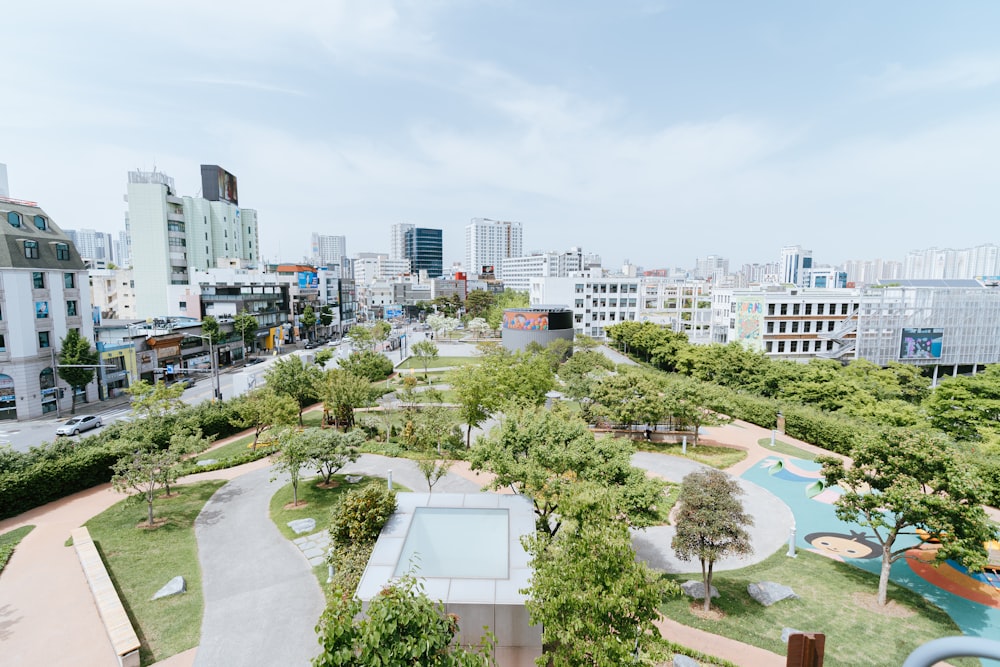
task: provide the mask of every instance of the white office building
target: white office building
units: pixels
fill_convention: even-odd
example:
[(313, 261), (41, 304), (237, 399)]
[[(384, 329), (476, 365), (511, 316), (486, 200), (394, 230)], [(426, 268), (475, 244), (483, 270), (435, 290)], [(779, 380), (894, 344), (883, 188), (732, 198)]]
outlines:
[(619, 322), (637, 320), (641, 312), (641, 279), (630, 277), (603, 277), (599, 268), (565, 277), (539, 277), (530, 279), (529, 290), (529, 306), (549, 305), (556, 306), (566, 306), (573, 310), (573, 332), (602, 340), (606, 338), (606, 328)]
[(808, 285), (808, 274), (812, 266), (812, 250), (804, 250), (801, 246), (786, 246), (781, 249), (781, 258), (780, 263), (782, 283), (800, 286)]
[(466, 228), (465, 270), (471, 276), (477, 276), (482, 273), (484, 267), (493, 267), (497, 278), (503, 278), (501, 265), (504, 259), (524, 256), (522, 226), (520, 222), (499, 221), (486, 218), (474, 218)]
[(529, 291), (531, 278), (542, 277), (566, 277), (573, 273), (584, 270), (584, 254), (580, 248), (572, 248), (566, 252), (540, 252), (524, 256), (508, 258), (501, 260), (498, 273), (503, 276), (504, 288), (520, 291)]
[(347, 256), (346, 249), (346, 236), (324, 235), (313, 232), (311, 244), (312, 260), (317, 266), (336, 265), (340, 265), (343, 259)]

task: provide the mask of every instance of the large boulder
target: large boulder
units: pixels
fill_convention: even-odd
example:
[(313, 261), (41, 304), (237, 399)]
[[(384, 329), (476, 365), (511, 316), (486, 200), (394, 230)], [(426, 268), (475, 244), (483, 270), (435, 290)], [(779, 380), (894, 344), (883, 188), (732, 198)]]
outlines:
[(183, 576), (176, 576), (154, 594), (152, 598), (154, 600), (180, 594), (186, 592), (186, 582)]
[(790, 587), (775, 582), (763, 581), (765, 582), (749, 583), (747, 589), (749, 595), (756, 601), (765, 606), (770, 606), (782, 600), (789, 599), (798, 599), (798, 597)]
[(315, 519), (311, 518), (305, 518), (288, 522), (287, 525), (297, 534), (303, 534), (315, 531), (316, 525)]
[(700, 663), (690, 657), (679, 654), (674, 654), (672, 661), (672, 667), (700, 667)]
[[(700, 581), (689, 580), (680, 585), (680, 587), (684, 593), (693, 598), (698, 599), (704, 599), (705, 595), (704, 584)], [(711, 598), (717, 598), (721, 596), (715, 586), (711, 586), (710, 594)]]

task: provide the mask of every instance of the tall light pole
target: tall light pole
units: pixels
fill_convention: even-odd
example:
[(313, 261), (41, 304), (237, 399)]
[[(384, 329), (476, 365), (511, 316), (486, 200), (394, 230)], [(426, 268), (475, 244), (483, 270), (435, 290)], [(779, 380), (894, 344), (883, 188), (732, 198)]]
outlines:
[(206, 341), (208, 341), (210, 349), (211, 365), (211, 370), (213, 377), (213, 389), (215, 399), (221, 401), (222, 399), (222, 394), (220, 386), (218, 368), (214, 344), (210, 335), (188, 334)]

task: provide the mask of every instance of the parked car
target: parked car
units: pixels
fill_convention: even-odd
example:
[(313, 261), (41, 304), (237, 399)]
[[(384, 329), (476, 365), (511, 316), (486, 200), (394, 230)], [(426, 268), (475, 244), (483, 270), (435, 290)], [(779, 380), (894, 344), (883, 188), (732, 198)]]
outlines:
[(56, 435), (59, 436), (77, 435), (82, 432), (102, 426), (101, 418), (93, 415), (81, 415), (70, 419), (56, 429)]
[(189, 388), (194, 386), (196, 382), (195, 378), (189, 376), (185, 376), (175, 381), (173, 384), (180, 384), (184, 385), (185, 389)]
[(309, 341), (304, 345), (304, 349), (313, 349), (317, 348), (321, 346), (321, 343), (317, 341)]
[(249, 358), (245, 360), (245, 366), (256, 365), (264, 362), (264, 359), (257, 357)]

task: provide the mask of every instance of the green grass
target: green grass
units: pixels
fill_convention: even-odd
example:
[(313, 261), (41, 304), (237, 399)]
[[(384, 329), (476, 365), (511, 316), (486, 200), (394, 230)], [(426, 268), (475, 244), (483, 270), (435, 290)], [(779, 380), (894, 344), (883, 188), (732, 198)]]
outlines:
[(785, 442), (776, 439), (774, 447), (771, 446), (771, 439), (767, 437), (758, 440), (758, 444), (771, 451), (793, 457), (811, 461), (815, 460), (816, 455), (810, 452)]
[[(435, 369), (471, 365), (475, 365), (481, 363), (481, 359), (477, 357), (461, 356), (439, 356), (439, 357), (427, 360), (427, 369)], [(424, 369), (424, 361), (416, 357), (409, 357), (404, 362), (397, 366), (397, 370), (403, 370), (414, 369), (422, 372)]]
[(199, 461), (210, 459), (214, 459), (220, 461), (247, 453), (251, 450), (249, 446), (255, 436), (251, 435), (242, 437), (213, 449), (203, 452), (195, 458)]
[(634, 441), (638, 450), (672, 455), (690, 459), (718, 469), (726, 469), (745, 459), (748, 453), (744, 450), (727, 447), (719, 447), (700, 444), (696, 447), (689, 441), (686, 454), (682, 454), (682, 445), (678, 443), (661, 443), (641, 441)]
[(299, 505), (294, 509), (284, 508), (292, 502), (292, 487), (290, 483), (277, 490), (270, 500), (270, 516), (280, 531), (287, 539), (292, 540), (302, 536), (294, 533), (286, 524), (290, 521), (307, 518), (315, 518), (317, 531), (325, 529), (329, 526), (332, 509), (341, 495), (352, 489), (359, 489), (373, 483), (385, 484), (386, 480), (376, 477), (365, 476), (363, 480), (355, 484), (347, 483), (344, 475), (334, 475), (333, 479), (339, 486), (327, 489), (318, 487), (323, 478), (317, 477), (300, 480), (298, 487), (298, 497)]
[[(691, 600), (685, 596), (670, 600), (660, 607), (664, 615), (681, 623), (734, 639), (784, 655), (786, 649), (781, 640), (782, 628), (790, 627), (806, 632), (820, 632), (826, 634), (826, 652), (824, 662), (829, 667), (900, 665), (912, 650), (930, 639), (962, 633), (944, 612), (911, 591), (890, 582), (889, 599), (913, 611), (910, 617), (893, 617), (870, 611), (855, 604), (853, 597), (856, 593), (875, 595), (879, 578), (858, 568), (805, 551), (799, 551), (797, 559), (788, 558), (783, 548), (763, 562), (737, 571), (716, 573), (712, 581), (721, 594), (712, 604), (726, 615), (721, 620), (703, 620), (690, 612)], [(790, 586), (801, 599), (783, 601), (766, 608), (750, 598), (747, 592), (748, 583), (772, 581)], [(678, 583), (690, 579), (701, 580), (699, 575), (671, 575)], [(956, 665), (979, 665), (975, 660), (950, 661)]]
[[(168, 520), (166, 524), (156, 529), (148, 530), (137, 526), (146, 521), (146, 503), (130, 499), (120, 502), (92, 519), (86, 524), (102, 555), (125, 607), (140, 639), (142, 664), (150, 664), (199, 645), (203, 606), (201, 575), (193, 525), (196, 517), (213, 493), (226, 482), (213, 480), (190, 485), (171, 487), (179, 494), (171, 498), (157, 498), (154, 504), (155, 517)], [(150, 599), (160, 587), (179, 574), (185, 578), (187, 586), (186, 594), (154, 601)]]
[(2, 572), (17, 546), (23, 538), (33, 530), (34, 525), (26, 525), (8, 532), (0, 535), (0, 574)]

